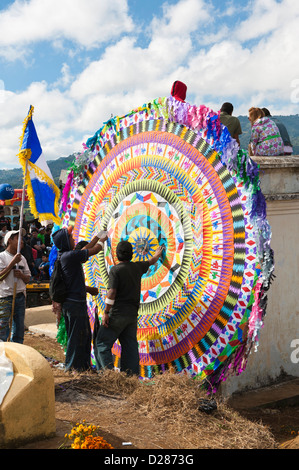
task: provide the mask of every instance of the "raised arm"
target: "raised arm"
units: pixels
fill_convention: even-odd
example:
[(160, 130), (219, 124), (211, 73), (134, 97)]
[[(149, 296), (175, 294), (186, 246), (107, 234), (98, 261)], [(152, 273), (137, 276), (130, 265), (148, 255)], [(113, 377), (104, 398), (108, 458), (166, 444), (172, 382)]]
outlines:
[(101, 232), (94, 236), (93, 239), (82, 249), (88, 249), (88, 256), (92, 256), (98, 253), (103, 250), (104, 244), (104, 243), (108, 238), (108, 236), (106, 235), (101, 235)]
[(155, 252), (152, 258), (149, 260), (149, 264), (152, 265), (156, 263), (162, 254), (163, 250), (163, 249), (160, 245)]

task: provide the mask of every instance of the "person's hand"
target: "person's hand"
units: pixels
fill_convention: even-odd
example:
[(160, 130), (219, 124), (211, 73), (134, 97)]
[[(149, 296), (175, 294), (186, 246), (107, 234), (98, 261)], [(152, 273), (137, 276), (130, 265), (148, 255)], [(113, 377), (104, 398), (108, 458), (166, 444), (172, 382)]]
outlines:
[(108, 313), (104, 312), (103, 314), (102, 321), (102, 325), (107, 328), (108, 328), (109, 322), (109, 317)]
[(14, 256), (12, 260), (12, 264), (15, 265), (19, 263), (21, 261), (22, 257), (20, 253), (19, 253), (15, 255)]
[(14, 277), (15, 277), (19, 279), (22, 279), (23, 278), (23, 274), (21, 270), (15, 269), (14, 271), (13, 269)]
[(104, 243), (104, 242), (108, 240), (108, 236), (106, 235), (102, 235), (99, 240), (100, 241)]
[(159, 246), (156, 250), (154, 256), (155, 257), (159, 257), (161, 256), (163, 251), (163, 247)]
[(149, 261), (150, 266), (158, 262), (159, 259), (162, 254), (163, 250), (163, 247), (159, 246), (156, 250), (154, 254), (150, 260)]
[(99, 292), (98, 288), (90, 286), (86, 286), (86, 289), (87, 293), (91, 294), (93, 296), (97, 296)]
[(52, 311), (56, 316), (56, 324), (58, 328), (60, 322), (62, 311), (62, 305), (59, 303), (52, 301)]
[(99, 231), (96, 235), (97, 238), (99, 238), (99, 242), (100, 241), (104, 243), (108, 238), (108, 234), (107, 231), (104, 231), (103, 230)]

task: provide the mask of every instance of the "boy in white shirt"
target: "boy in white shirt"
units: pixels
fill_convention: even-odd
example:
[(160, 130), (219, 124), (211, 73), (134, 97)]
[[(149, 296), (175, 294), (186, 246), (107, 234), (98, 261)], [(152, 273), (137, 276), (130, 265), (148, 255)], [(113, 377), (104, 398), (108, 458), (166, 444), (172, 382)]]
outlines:
[[(30, 279), (30, 271), (26, 260), (23, 255), (17, 253), (19, 231), (9, 231), (4, 238), (4, 243), (6, 250), (0, 253), (0, 341), (7, 341), (10, 333), (10, 324), (11, 320), (13, 296), (15, 283), (16, 283), (16, 288), (14, 314), (12, 321), (11, 341), (23, 344), (24, 337), (24, 323), (26, 304), (26, 285)], [(23, 240), (21, 240), (21, 247), (22, 249)]]

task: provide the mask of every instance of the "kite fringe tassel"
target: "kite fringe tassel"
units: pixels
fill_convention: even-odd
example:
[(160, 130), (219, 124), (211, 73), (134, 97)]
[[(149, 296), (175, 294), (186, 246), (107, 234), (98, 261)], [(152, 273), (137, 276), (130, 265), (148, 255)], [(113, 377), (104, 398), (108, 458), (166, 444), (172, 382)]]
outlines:
[(220, 121), (220, 111), (216, 112), (203, 105), (197, 106), (178, 101), (171, 96), (156, 99), (120, 117), (112, 117), (83, 145), (84, 151), (78, 154), (70, 167), (60, 206), (60, 210), (63, 221), (61, 227), (70, 224), (70, 209), (68, 203), (71, 193), (75, 194), (76, 190), (85, 178), (93, 160), (101, 162), (112, 146), (132, 135), (134, 125), (139, 132), (147, 132), (158, 129), (163, 132), (175, 133), (181, 125), (195, 132), (198, 136), (197, 143), (202, 138), (218, 155), (221, 162), (231, 174), (245, 188), (249, 203), (249, 221), (254, 226), (257, 250), (256, 278), (243, 327), (242, 339), (234, 341), (227, 358), (222, 361), (216, 360), (209, 371), (198, 374), (190, 374), (194, 377), (205, 379), (207, 389), (211, 392), (215, 392), (221, 384), (233, 373), (239, 375), (246, 367), (248, 357), (252, 349), (257, 349), (259, 340), (259, 333), (262, 327), (267, 305), (267, 292), (274, 277), (274, 253), (270, 246), (271, 236), (271, 230), (267, 219), (265, 198), (260, 188), (259, 167), (251, 158), (246, 150), (240, 149), (235, 139), (231, 137), (227, 129)]
[(67, 208), (67, 204), (69, 193), (71, 189), (74, 177), (74, 172), (72, 169), (68, 174), (67, 180), (65, 186), (64, 185), (61, 201), (61, 206), (63, 211), (65, 212)]

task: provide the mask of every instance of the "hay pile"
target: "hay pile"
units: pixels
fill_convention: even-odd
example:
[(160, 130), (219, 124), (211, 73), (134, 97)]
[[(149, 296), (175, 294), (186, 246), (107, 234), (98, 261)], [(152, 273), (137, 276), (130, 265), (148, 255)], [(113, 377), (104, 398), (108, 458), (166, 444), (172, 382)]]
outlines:
[(272, 449), (276, 447), (275, 440), (271, 433), (264, 425), (249, 421), (230, 408), (220, 398), (213, 399), (214, 407), (202, 406), (213, 402), (201, 388), (200, 382), (191, 379), (184, 375), (166, 373), (156, 377), (149, 381), (141, 381), (135, 377), (129, 377), (125, 374), (112, 371), (106, 371), (100, 374), (80, 374), (69, 381), (67, 387), (94, 396), (102, 396), (120, 400), (120, 407), (123, 399), (133, 408), (136, 415), (140, 415), (140, 426), (142, 430), (142, 418), (146, 416), (154, 422), (162, 424), (166, 431), (177, 436), (177, 448), (212, 449)]

